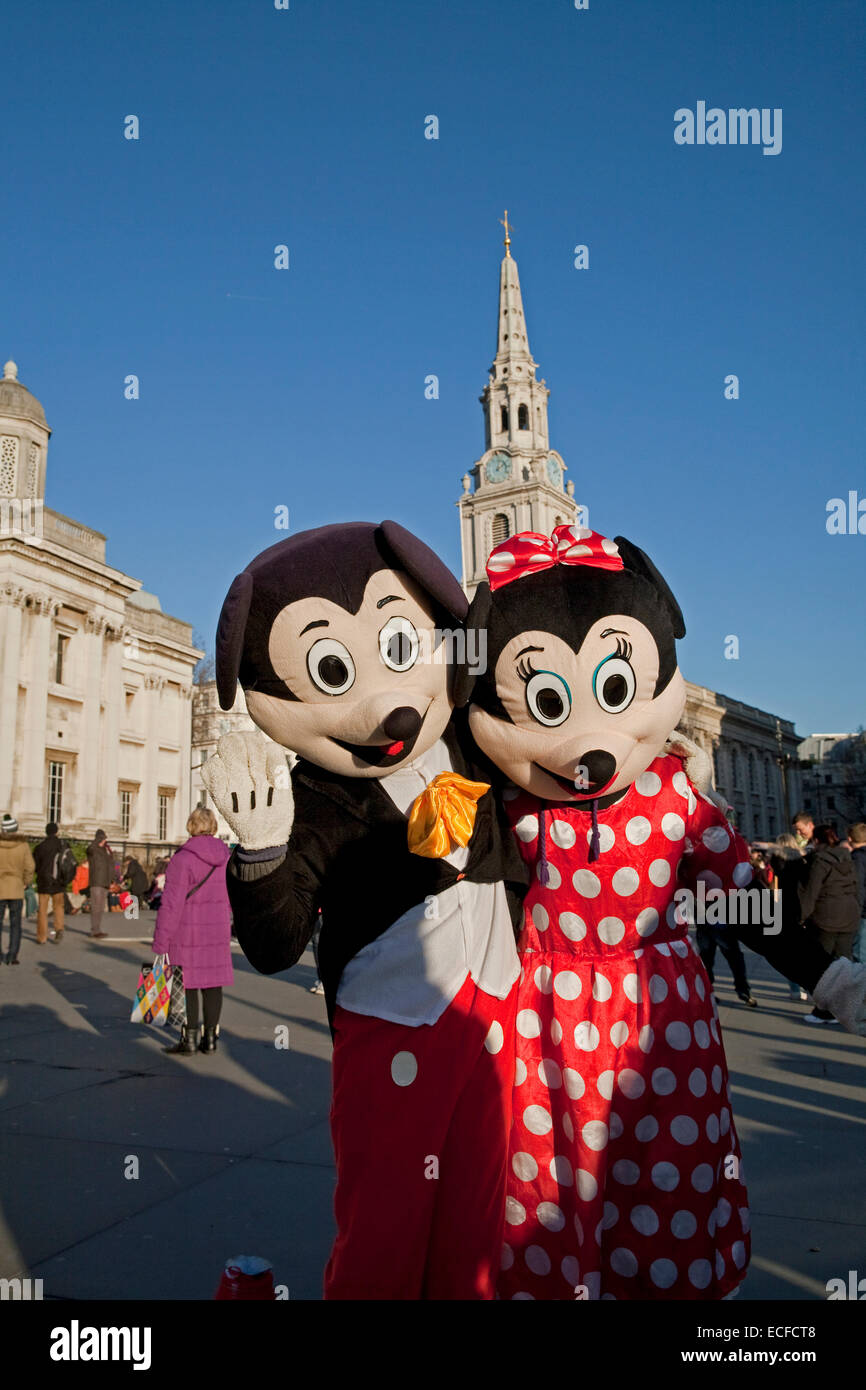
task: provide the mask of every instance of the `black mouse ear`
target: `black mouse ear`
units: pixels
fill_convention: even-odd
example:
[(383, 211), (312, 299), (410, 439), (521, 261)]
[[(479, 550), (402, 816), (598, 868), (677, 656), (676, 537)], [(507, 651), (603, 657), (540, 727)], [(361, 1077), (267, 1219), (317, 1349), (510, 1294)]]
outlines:
[(220, 706), (223, 710), (229, 710), (234, 703), (238, 676), (243, 653), (246, 626), (249, 614), (253, 589), (253, 577), (246, 569), (234, 579), (223, 604), (217, 627), (215, 664), (217, 689)]
[[(480, 584), (470, 604), (465, 624), (467, 638), (462, 659), (457, 663), (453, 691), (454, 706), (461, 709), (470, 701), (478, 675), (483, 673), (486, 666), (486, 657), (488, 646), (487, 628), (491, 606), (491, 592), (488, 582)], [(485, 663), (479, 672), (477, 661), (473, 661), (471, 668), (467, 658), (470, 650)]]
[(682, 612), (670, 588), (658, 570), (645, 552), (622, 536), (614, 537), (626, 570), (639, 575), (648, 581), (658, 593), (668, 611), (671, 621), (674, 638), (679, 639), (685, 636), (686, 629)]
[(400, 524), (386, 519), (377, 529), (377, 535), (394, 557), (398, 567), (404, 569), (422, 588), (433, 599), (452, 617), (462, 623), (466, 617), (468, 601), (462, 588), (455, 577), (434, 551)]

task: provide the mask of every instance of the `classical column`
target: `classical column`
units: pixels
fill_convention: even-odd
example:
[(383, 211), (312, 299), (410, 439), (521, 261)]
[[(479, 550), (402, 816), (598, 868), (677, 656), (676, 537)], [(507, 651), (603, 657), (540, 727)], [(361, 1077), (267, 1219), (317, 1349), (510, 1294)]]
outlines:
[(22, 611), (25, 600), (25, 590), (9, 583), (0, 592), (0, 674), (0, 803), (14, 814), (19, 809), (16, 804), (18, 790), (13, 784), (14, 762), (17, 747), (16, 728), (18, 705), (18, 686), (21, 668), (21, 641)]
[(103, 819), (106, 806), (104, 790), (105, 749), (101, 746), (100, 731), (103, 638), (106, 622), (104, 615), (88, 613), (85, 620), (83, 637), (84, 651), (84, 704), (82, 712), (81, 741), (78, 763), (77, 788), (77, 819), (95, 824)]
[[(29, 615), (30, 639), (30, 662), (27, 674), (27, 691), (23, 729), (21, 735), (21, 765), (20, 812), (41, 820), (47, 816), (46, 764), (45, 760), (46, 742), (47, 703), (53, 627), (52, 620), (61, 605), (48, 595), (39, 594), (30, 597), (26, 604)], [(70, 790), (64, 785), (64, 800)]]
[(144, 838), (157, 839), (159, 830), (158, 817), (158, 772), (160, 695), (165, 683), (165, 678), (156, 674), (146, 674), (143, 683), (147, 707), (145, 724), (146, 738), (141, 793), (142, 803), (140, 815), (141, 833)]
[[(124, 698), (122, 666), (123, 648), (123, 630), (119, 627), (106, 626), (105, 635), (105, 679), (103, 691), (105, 706), (104, 737), (104, 774), (99, 818), (116, 822), (120, 815), (118, 786), (119, 774), (119, 743), (120, 721)], [(130, 831), (131, 837), (135, 832), (131, 824)]]

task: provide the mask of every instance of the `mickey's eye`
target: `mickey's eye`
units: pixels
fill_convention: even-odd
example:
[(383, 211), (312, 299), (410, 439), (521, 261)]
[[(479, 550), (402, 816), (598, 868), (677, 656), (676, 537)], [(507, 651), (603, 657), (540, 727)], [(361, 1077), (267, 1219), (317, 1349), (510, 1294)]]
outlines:
[(314, 642), (307, 655), (307, 667), (313, 683), (326, 694), (334, 696), (343, 694), (353, 685), (356, 673), (351, 655), (343, 644), (332, 638), (323, 638)]
[(628, 707), (634, 698), (636, 687), (636, 680), (634, 671), (628, 660), (622, 656), (616, 655), (607, 658), (597, 666), (592, 678), (593, 692), (598, 703), (603, 710), (610, 713), (620, 713)]
[(543, 671), (535, 671), (526, 684), (526, 702), (530, 713), (537, 722), (549, 727), (553, 727), (563, 723), (568, 717), (571, 711), (571, 696), (569, 688), (564, 679), (554, 673)]
[(401, 672), (409, 670), (416, 662), (419, 650), (419, 635), (409, 620), (403, 617), (392, 617), (379, 633), (379, 648), (382, 661), (391, 670)]

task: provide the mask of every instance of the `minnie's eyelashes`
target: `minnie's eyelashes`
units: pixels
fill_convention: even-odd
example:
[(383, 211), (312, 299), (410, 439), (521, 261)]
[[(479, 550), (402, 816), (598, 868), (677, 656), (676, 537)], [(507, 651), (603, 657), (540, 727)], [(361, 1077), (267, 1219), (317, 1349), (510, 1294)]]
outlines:
[(626, 639), (620, 640), (618, 637), (616, 655), (624, 658), (625, 660), (630, 661), (633, 648), (631, 643)]
[(537, 672), (536, 668), (533, 667), (531, 663), (527, 658), (523, 658), (517, 665), (517, 673), (524, 683), (528, 683)]

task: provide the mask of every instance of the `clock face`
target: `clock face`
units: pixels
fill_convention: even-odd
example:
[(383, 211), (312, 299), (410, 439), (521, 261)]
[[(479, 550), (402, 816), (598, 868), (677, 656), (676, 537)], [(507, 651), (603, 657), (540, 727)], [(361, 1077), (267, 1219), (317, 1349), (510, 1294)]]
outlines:
[(562, 480), (562, 471), (558, 460), (553, 455), (549, 455), (547, 461), (547, 473), (552, 484), (556, 487), (560, 487)]
[(509, 479), (511, 472), (511, 459), (507, 454), (499, 453), (492, 456), (487, 462), (485, 470), (487, 481), (493, 483), (499, 483)]

